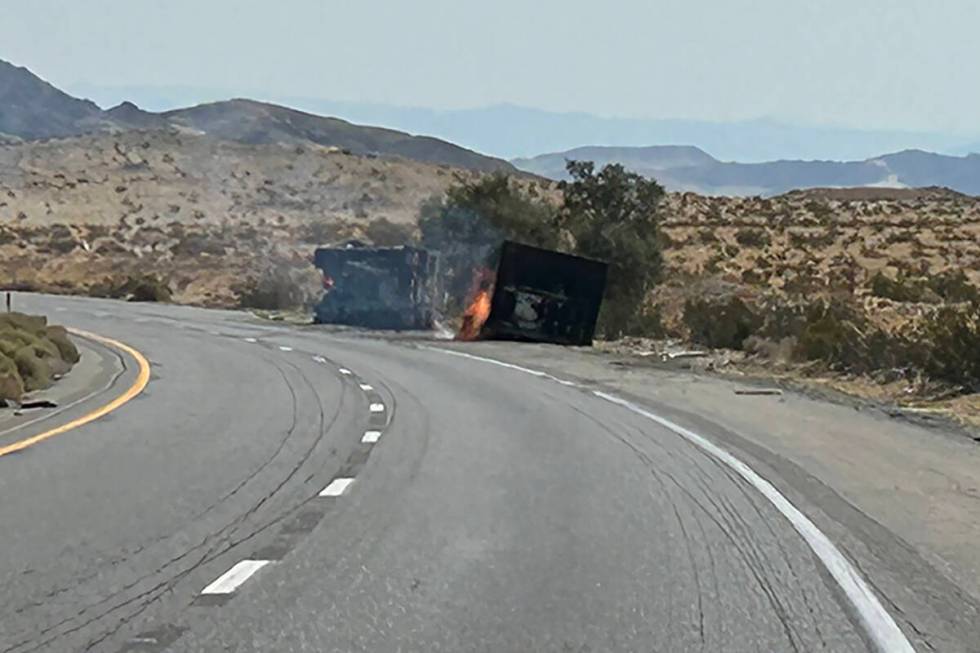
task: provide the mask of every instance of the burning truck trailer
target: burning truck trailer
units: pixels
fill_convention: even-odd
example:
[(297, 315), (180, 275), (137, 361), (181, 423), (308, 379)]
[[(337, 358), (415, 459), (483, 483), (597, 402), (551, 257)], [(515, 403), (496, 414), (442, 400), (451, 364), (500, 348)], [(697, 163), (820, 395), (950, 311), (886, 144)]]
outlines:
[(467, 327), (472, 338), (542, 342), (566, 345), (590, 346), (592, 342), (606, 284), (607, 263), (512, 242), (504, 241), (491, 295), (487, 283), (480, 289), (464, 320), (463, 339), (467, 339)]
[(318, 324), (336, 324), (386, 330), (415, 330), (433, 328), (435, 321), (434, 300), (437, 291), (438, 259), (436, 255), (423, 249), (408, 247), (370, 247), (350, 245), (342, 247), (328, 247), (315, 249), (314, 264), (321, 271), (325, 293), (314, 311), (314, 322)]

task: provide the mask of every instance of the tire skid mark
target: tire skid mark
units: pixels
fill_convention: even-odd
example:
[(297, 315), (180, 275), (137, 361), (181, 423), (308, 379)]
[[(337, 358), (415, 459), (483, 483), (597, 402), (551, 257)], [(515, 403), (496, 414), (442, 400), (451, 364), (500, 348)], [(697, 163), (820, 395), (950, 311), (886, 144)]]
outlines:
[[(280, 523), (280, 528), (273, 542), (259, 550), (257, 557), (272, 561), (281, 560), (297, 544), (298, 538), (306, 535), (313, 531), (325, 515), (326, 511), (321, 505), (312, 504), (319, 494), (309, 497), (298, 505), (262, 526), (238, 541), (231, 541), (227, 547), (216, 552), (213, 546), (195, 566), (199, 566), (208, 562), (275, 525)], [(261, 499), (249, 512), (235, 520), (235, 528), (252, 513), (257, 510), (292, 478), (306, 462), (312, 452), (335, 423), (343, 408), (346, 391), (343, 395), (332, 418), (326, 424), (322, 402), (318, 399), (320, 433), (286, 478), (276, 488)], [(351, 371), (341, 375), (356, 382), (367, 395), (370, 403), (381, 403), (386, 409), (382, 412), (370, 412), (369, 417), (370, 426), (382, 429), (388, 426), (395, 415), (393, 393), (390, 407), (382, 402), (381, 396), (369, 385), (360, 381)], [(224, 605), (236, 595), (232, 592), (220, 595), (197, 595), (191, 605)], [(348, 467), (354, 462), (359, 472), (374, 446), (362, 447), (354, 450), (348, 460)], [(292, 363), (286, 363), (295, 371), (314, 394), (319, 397), (311, 380), (302, 370)], [(120, 626), (143, 611), (158, 597), (151, 597), (147, 602), (120, 622)], [(296, 412), (296, 399), (295, 390), (287, 380), (293, 400), (293, 420), (295, 426)], [(113, 631), (88, 644), (89, 648), (118, 632), (118, 625)], [(329, 364), (330, 360), (318, 355), (312, 359), (320, 364)], [(235, 534), (234, 530), (229, 533), (223, 533), (221, 541)], [(294, 352), (293, 348), (278, 347), (281, 352)], [(161, 593), (172, 586), (161, 588)], [(382, 423), (377, 423), (380, 416)]]
[[(23, 640), (5, 649), (1, 653), (11, 653), (19, 649), (28, 653), (74, 633), (137, 601), (143, 601), (136, 611), (130, 613), (108, 632), (89, 642), (85, 648), (90, 648), (112, 636), (127, 622), (141, 613), (161, 595), (203, 565), (208, 563), (241, 544), (257, 536), (289, 515), (292, 511), (261, 525), (245, 536), (237, 539), (233, 537), (241, 523), (253, 514), (292, 478), (342, 412), (344, 394), (328, 426), (324, 428), (322, 402), (319, 406), (321, 417), (319, 434), (302, 458), (301, 462), (291, 470), (288, 477), (279, 483), (273, 491), (265, 495), (245, 513), (239, 515), (217, 531), (204, 537), (199, 543), (159, 565), (155, 570), (124, 585), (112, 594), (84, 608), (73, 615), (62, 619), (44, 628), (31, 639)], [(37, 636), (47, 634), (93, 610), (97, 609), (149, 579), (164, 573), (172, 566), (197, 553), (203, 547), (208, 547), (201, 557), (188, 568), (140, 593), (85, 619), (83, 622), (41, 641), (36, 641)], [(272, 358), (271, 363), (281, 374), (291, 396), (292, 407), (291, 424), (273, 454), (225, 496), (198, 513), (198, 517), (202, 516), (236, 494), (261, 472), (274, 462), (296, 430), (298, 406), (295, 388), (277, 362)], [(286, 364), (298, 372), (310, 388), (315, 388), (296, 365)], [(150, 546), (174, 536), (168, 535), (155, 540)], [(226, 539), (230, 542), (228, 546), (220, 546)], [(29, 648), (22, 648), (33, 643)]]
[[(754, 579), (760, 591), (773, 610), (793, 651), (799, 651), (796, 634), (793, 630), (785, 608), (771, 585), (762, 573), (765, 568), (753, 541), (745, 535), (745, 531), (731, 522), (731, 511), (716, 503), (703, 482), (699, 483), (704, 494), (704, 499), (715, 510), (711, 510), (670, 472), (660, 469), (652, 457), (607, 424), (600, 422), (576, 404), (561, 400), (572, 410), (591, 422), (605, 434), (628, 448), (644, 465), (664, 488), (662, 477), (668, 479), (673, 487), (688, 499), (693, 506), (709, 519), (730, 543), (735, 553), (741, 560), (745, 569)], [(690, 552), (691, 540), (688, 536), (675, 502), (670, 502), (682, 530), (696, 582), (700, 588), (700, 580)], [(698, 602), (702, 640), (704, 646), (704, 612), (699, 595)], [(645, 440), (651, 436), (641, 432)], [(714, 580), (717, 589), (717, 576)]]

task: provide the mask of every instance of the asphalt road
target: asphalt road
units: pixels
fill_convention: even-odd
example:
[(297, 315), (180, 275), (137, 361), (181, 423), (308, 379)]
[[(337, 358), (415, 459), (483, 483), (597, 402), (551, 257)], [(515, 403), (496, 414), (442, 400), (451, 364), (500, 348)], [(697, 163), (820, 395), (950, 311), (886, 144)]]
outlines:
[[(363, 337), (264, 323), (239, 313), (95, 300), (18, 296), (19, 309), (48, 314), (55, 321), (122, 340), (144, 353), (152, 365), (152, 378), (143, 395), (97, 421), (0, 460), (0, 653), (87, 651), (494, 651), (746, 651), (874, 651), (874, 637), (851, 598), (784, 514), (746, 478), (670, 428), (580, 387), (428, 348), (440, 343)], [(82, 414), (133, 380), (130, 368), (110, 391), (72, 409)], [(339, 496), (318, 496), (337, 478), (354, 479)], [(26, 434), (0, 434), (0, 446)]]

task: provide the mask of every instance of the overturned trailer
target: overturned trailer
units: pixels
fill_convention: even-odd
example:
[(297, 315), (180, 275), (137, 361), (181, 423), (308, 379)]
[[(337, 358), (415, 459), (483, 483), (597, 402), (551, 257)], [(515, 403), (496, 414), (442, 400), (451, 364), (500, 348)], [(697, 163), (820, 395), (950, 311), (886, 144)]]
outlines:
[(481, 338), (545, 342), (568, 345), (591, 345), (606, 284), (607, 265), (602, 262), (512, 242), (506, 241), (502, 247), (490, 305), (490, 312), (480, 331)]
[(350, 245), (351, 246), (319, 248), (315, 251), (314, 264), (322, 272), (325, 294), (314, 310), (314, 322), (320, 324), (338, 324), (378, 329), (404, 330), (433, 328), (434, 320), (434, 301), (437, 285), (437, 257), (428, 251), (410, 247), (369, 247)]

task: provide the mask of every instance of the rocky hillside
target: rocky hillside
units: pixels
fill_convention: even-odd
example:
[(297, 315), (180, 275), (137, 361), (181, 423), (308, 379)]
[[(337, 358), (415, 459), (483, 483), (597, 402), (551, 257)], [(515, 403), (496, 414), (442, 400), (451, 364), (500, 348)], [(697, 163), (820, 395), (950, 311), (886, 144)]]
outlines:
[(795, 192), (772, 198), (711, 198), (689, 193), (669, 195), (664, 226), (670, 279), (717, 277), (738, 284), (789, 292), (852, 291), (865, 286), (878, 271), (894, 279), (898, 276), (927, 277), (961, 269), (975, 286), (980, 287), (980, 199), (945, 190), (934, 188), (914, 190), (892, 189), (821, 189)]
[[(171, 282), (177, 301), (227, 305), (236, 303), (236, 284), (260, 271), (270, 260), (288, 260), (305, 269), (313, 246), (354, 237), (388, 245), (410, 239), (422, 203), (446, 190), (458, 176), (473, 178), (477, 172), (403, 160), (361, 156), (323, 145), (242, 144), (184, 131), (133, 131), (0, 146), (0, 279), (3, 283), (84, 293), (112, 278), (123, 282), (128, 275), (152, 273)], [(670, 280), (718, 277), (741, 285), (795, 292), (811, 288), (837, 290), (864, 287), (878, 270), (892, 277), (933, 275), (948, 269), (963, 269), (973, 284), (980, 285), (980, 200), (947, 190), (842, 189), (801, 191), (773, 198), (715, 198), (689, 193), (668, 195), (664, 231)]]
[(11, 137), (30, 140), (95, 133), (116, 133), (133, 129), (158, 129), (177, 128), (249, 145), (278, 143), (334, 146), (359, 154), (400, 158), (483, 171), (501, 170), (514, 172), (513, 166), (504, 160), (486, 156), (436, 138), (412, 135), (393, 130), (353, 124), (340, 119), (319, 116), (274, 105), (245, 100), (234, 100), (209, 104), (159, 114), (143, 111), (128, 101), (106, 112), (90, 101), (77, 99), (55, 88), (26, 69), (0, 61), (0, 145)]
[(354, 237), (389, 244), (409, 239), (422, 202), (443, 192), (457, 177), (468, 178), (479, 172), (395, 158), (359, 156), (341, 148), (310, 144), (243, 144), (188, 132), (132, 130), (116, 134), (96, 134), (0, 147), (0, 284), (85, 293), (147, 273), (171, 282), (176, 301), (218, 305), (236, 304), (236, 288), (276, 262), (312, 272), (307, 259), (315, 246)]
[(510, 164), (500, 159), (494, 159), (434, 138), (412, 135), (388, 129), (355, 125), (340, 119), (323, 117), (270, 104), (239, 99), (194, 107), (160, 114), (159, 118), (171, 124), (191, 128), (215, 137), (247, 144), (292, 143), (313, 143), (344, 148), (358, 154), (397, 156), (417, 161), (449, 165), (480, 171), (515, 170)]
[(98, 106), (91, 102), (74, 98), (38, 78), (25, 68), (17, 67), (0, 60), (0, 142), (9, 137), (17, 137), (25, 139), (35, 139), (75, 135), (83, 132), (108, 128), (111, 123)]
[(839, 162), (833, 161), (778, 161), (759, 163), (721, 162), (695, 147), (657, 146), (638, 148), (608, 147), (587, 147), (515, 161), (515, 165), (523, 170), (554, 179), (563, 179), (565, 175), (564, 164), (567, 159), (594, 160), (597, 164), (620, 163), (632, 170), (657, 179), (672, 191), (734, 196), (772, 196), (798, 189), (828, 187), (865, 187), (914, 188), (932, 186), (944, 186), (969, 195), (980, 195), (980, 155), (973, 154), (961, 157), (948, 156), (913, 150), (890, 154), (862, 161)]

